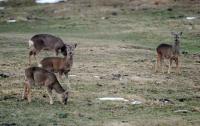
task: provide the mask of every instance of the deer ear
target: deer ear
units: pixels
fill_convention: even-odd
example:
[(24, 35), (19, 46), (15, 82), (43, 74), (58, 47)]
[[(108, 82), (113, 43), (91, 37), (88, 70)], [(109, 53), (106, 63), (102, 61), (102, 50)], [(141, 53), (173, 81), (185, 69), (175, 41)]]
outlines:
[(69, 46), (67, 45), (69, 44), (64, 44), (65, 47)]
[(175, 35), (175, 32), (171, 32), (171, 35)]
[(66, 48), (66, 45), (65, 45), (61, 47), (61, 52), (64, 52)]
[(74, 46), (75, 49), (77, 47), (77, 43), (75, 43)]

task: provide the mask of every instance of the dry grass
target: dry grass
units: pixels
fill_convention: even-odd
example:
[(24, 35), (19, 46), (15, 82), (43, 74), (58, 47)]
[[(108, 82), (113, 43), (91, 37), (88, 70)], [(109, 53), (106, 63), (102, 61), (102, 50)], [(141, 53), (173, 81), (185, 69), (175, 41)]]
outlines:
[[(200, 114), (199, 111), (200, 85), (199, 47), (198, 29), (199, 19), (192, 22), (194, 29), (187, 29), (190, 25), (188, 21), (179, 17), (181, 15), (188, 16), (197, 14), (196, 4), (192, 8), (190, 4), (185, 4), (181, 0), (175, 3), (167, 3), (171, 0), (157, 0), (150, 1), (144, 0), (138, 1), (134, 0), (130, 1), (130, 7), (126, 2), (128, 1), (111, 0), (93, 1), (90, 0), (86, 1), (70, 1), (66, 3), (39, 6), (35, 5), (28, 8), (9, 8), (5, 10), (6, 14), (1, 20), (0, 28), (0, 72), (11, 74), (9, 78), (0, 77), (0, 125), (38, 125), (97, 126), (159, 126), (198, 126)], [(75, 52), (74, 63), (72, 70), (70, 74), (76, 76), (69, 76), (71, 89), (68, 89), (69, 84), (67, 79), (59, 80), (64, 88), (70, 91), (69, 105), (64, 106), (55, 99), (55, 105), (49, 105), (49, 100), (46, 93), (42, 88), (34, 87), (33, 92), (33, 101), (29, 104), (25, 101), (21, 100), (24, 78), (24, 70), (28, 65), (28, 49), (27, 41), (35, 34), (44, 32), (54, 34), (61, 37), (66, 42), (78, 42), (78, 46)], [(171, 74), (154, 72), (154, 66), (156, 58), (155, 47), (163, 41), (169, 43), (172, 41), (170, 34), (172, 30), (184, 32), (181, 45), (182, 50), (188, 52), (189, 54), (181, 56), (181, 75), (176, 75), (174, 68)], [(130, 100), (134, 99), (143, 102), (139, 105), (131, 105), (130, 102), (121, 102), (99, 101), (97, 98), (109, 96), (122, 97)], [(32, 16), (38, 18), (27, 21), (17, 20), (17, 23), (9, 24), (3, 21), (13, 15), (20, 17)], [(51, 52), (41, 52), (39, 56), (40, 60), (45, 57), (55, 55)], [(161, 99), (167, 99), (173, 101), (169, 103), (163, 103)], [(177, 110), (188, 110), (185, 112), (174, 112)], [(172, 7), (172, 11), (166, 10)], [(117, 11), (117, 15), (112, 14)], [(159, 5), (154, 3), (158, 1)], [(167, 65), (164, 70), (167, 71)], [(37, 65), (35, 61), (33, 65)]]
[[(134, 125), (132, 126), (151, 125), (151, 126), (162, 125), (166, 126), (175, 125), (181, 126), (188, 125), (193, 125), (189, 123), (190, 114), (186, 115), (187, 120), (183, 120), (182, 114), (178, 114), (174, 115), (174, 110), (181, 108), (191, 111), (195, 110), (194, 113), (198, 114), (198, 103), (195, 102), (195, 97), (199, 97), (198, 91), (196, 87), (200, 81), (198, 77), (199, 73), (199, 65), (195, 62), (193, 57), (191, 56), (186, 57), (182, 56), (182, 74), (177, 76), (174, 72), (170, 74), (154, 73), (153, 66), (155, 62), (155, 54), (154, 50), (148, 50), (141, 48), (122, 48), (127, 47), (130, 43), (100, 43), (92, 42), (87, 40), (81, 39), (78, 44), (78, 47), (75, 53), (74, 65), (71, 73), (70, 74), (75, 76), (70, 77), (70, 82), (71, 84), (69, 104), (65, 108), (66, 112), (70, 115), (66, 118), (70, 118), (68, 124), (71, 125), (87, 124), (85, 125), (125, 126)], [(14, 73), (14, 76), (8, 79), (1, 79), (1, 101), (2, 105), (12, 106), (13, 103), (17, 102), (16, 107), (21, 104), (27, 109), (30, 109), (30, 105), (28, 105), (26, 101), (20, 101), (21, 94), (23, 89), (22, 84), (24, 80), (23, 75), (23, 71), (27, 66), (27, 49), (22, 49), (27, 46), (21, 41), (29, 35), (23, 34), (25, 35), (4, 36), (8, 41), (8, 47), (3, 49), (4, 50), (15, 48), (12, 44), (11, 38), (18, 38), (19, 42), (16, 42), (17, 45), (23, 43), (24, 45), (20, 48), (14, 50), (16, 59), (22, 59), (20, 60), (9, 60), (13, 57), (8, 57), (1, 60), (1, 64), (8, 64), (4, 67), (1, 67), (3, 71)], [(57, 102), (52, 106), (62, 107), (58, 110), (48, 105), (48, 98), (43, 89), (35, 88), (33, 91), (33, 101), (31, 106), (37, 106), (41, 104), (51, 109), (57, 114), (61, 113), (63, 107)], [(117, 96), (129, 99), (136, 99), (143, 102), (137, 110), (133, 105), (121, 102), (100, 102), (95, 98), (104, 97), (105, 96)], [(167, 98), (176, 103), (173, 105), (164, 105), (157, 100), (162, 98)], [(67, 122), (59, 118), (55, 118), (58, 125), (63, 125)], [(182, 103), (176, 100), (180, 98), (189, 98), (190, 100)], [(68, 88), (68, 80), (60, 81), (65, 88)], [(41, 52), (40, 58), (50, 55), (52, 54), (50, 53)], [(123, 77), (113, 79), (113, 74), (119, 74)], [(25, 110), (30, 114), (28, 117), (33, 118), (34, 116), (30, 110)], [(18, 110), (10, 111), (10, 112), (4, 108), (3, 111), (6, 111), (11, 114), (16, 112)], [(86, 118), (92, 118), (91, 123), (87, 122)], [(91, 111), (99, 111), (97, 115)], [(13, 120), (12, 116), (8, 118), (8, 119)], [(3, 123), (7, 120), (2, 118)], [(190, 106), (194, 101), (195, 105)], [(23, 112), (19, 115), (24, 116)], [(42, 107), (38, 108), (40, 112)], [(155, 116), (149, 116), (150, 113)], [(194, 116), (194, 118), (198, 118), (198, 116)], [(81, 119), (78, 121), (74, 121), (77, 119)], [(94, 76), (100, 76), (98, 78)], [(42, 118), (48, 118), (42, 116)], [(74, 124), (73, 121), (77, 122)]]

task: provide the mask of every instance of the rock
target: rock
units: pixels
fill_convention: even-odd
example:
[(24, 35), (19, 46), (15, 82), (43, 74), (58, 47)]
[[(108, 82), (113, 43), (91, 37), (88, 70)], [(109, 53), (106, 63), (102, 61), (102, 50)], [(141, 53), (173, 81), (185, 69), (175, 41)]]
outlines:
[(131, 99), (131, 104), (135, 105), (142, 104), (142, 102), (138, 100), (133, 99), (132, 101)]
[(9, 76), (5, 74), (1, 73), (0, 72), (0, 77), (4, 78), (8, 78)]
[(94, 104), (92, 102), (88, 102), (87, 105), (90, 106)]
[(100, 87), (103, 86), (103, 85), (99, 83), (95, 84)]
[(3, 77), (1, 78), (6, 78), (16, 75), (14, 73), (4, 72), (0, 71), (0, 78)]
[(123, 76), (120, 74), (112, 74), (112, 80), (121, 80), (119, 79)]
[(195, 61), (196, 63), (200, 63), (200, 61)]
[(92, 7), (92, 5), (90, 4), (88, 4), (87, 7)]
[(5, 96), (4, 95), (3, 100), (12, 99), (16, 97), (11, 96)]
[(92, 117), (88, 117), (88, 119), (92, 120), (93, 118)]
[(4, 7), (0, 7), (0, 10), (4, 10), (6, 8)]
[(191, 111), (188, 110), (177, 110), (173, 112), (177, 113), (187, 113)]
[(187, 20), (192, 20), (198, 18), (196, 17), (186, 17)]
[(84, 117), (84, 115), (80, 113), (77, 115), (80, 117)]
[(128, 123), (128, 121), (126, 120), (122, 120), (122, 123)]
[(129, 100), (119, 97), (104, 97), (102, 98), (98, 98), (99, 100), (104, 101), (127, 101)]
[(133, 9), (132, 7), (131, 11), (135, 11), (134, 7)]
[(9, 19), (11, 20), (7, 20), (7, 23), (15, 23), (17, 21), (14, 19)]
[(98, 79), (100, 79), (100, 76), (95, 75), (94, 77)]
[(159, 98), (159, 102), (160, 102), (164, 104), (174, 104), (174, 102), (168, 99), (164, 98), (160, 99)]
[(173, 9), (172, 8), (168, 8), (167, 11), (172, 11)]
[(114, 16), (117, 16), (117, 12), (112, 12), (113, 17)]
[(102, 20), (108, 19), (108, 17), (101, 17)]
[(47, 97), (44, 93), (43, 96), (43, 98), (46, 98)]

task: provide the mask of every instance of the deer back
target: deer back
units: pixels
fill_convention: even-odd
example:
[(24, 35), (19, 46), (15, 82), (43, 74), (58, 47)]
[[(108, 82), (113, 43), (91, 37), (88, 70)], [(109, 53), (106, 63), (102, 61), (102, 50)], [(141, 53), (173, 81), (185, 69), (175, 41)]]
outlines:
[[(58, 81), (55, 75), (52, 73), (42, 68), (38, 67), (30, 67), (26, 69), (25, 70), (25, 75), (26, 79), (30, 82), (32, 82), (36, 83), (40, 85), (51, 84), (56, 83)], [(46, 83), (47, 82), (49, 83)]]
[(64, 42), (59, 38), (55, 36), (48, 34), (38, 34), (34, 36), (31, 38), (31, 42), (32, 41), (35, 48), (37, 49), (52, 50), (56, 48), (60, 48), (64, 47)]
[(64, 67), (65, 63), (65, 62), (64, 58), (58, 57), (46, 57), (48, 58), (44, 58), (40, 63), (42, 67), (42, 68), (46, 69), (50, 71), (57, 71), (63, 67)]

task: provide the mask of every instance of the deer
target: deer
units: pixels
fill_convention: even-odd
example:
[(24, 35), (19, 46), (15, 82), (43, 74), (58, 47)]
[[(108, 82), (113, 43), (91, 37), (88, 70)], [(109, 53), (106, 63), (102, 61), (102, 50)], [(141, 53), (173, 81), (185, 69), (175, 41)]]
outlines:
[(29, 55), (29, 66), (31, 63), (31, 58), (33, 55), (38, 64), (39, 63), (36, 57), (37, 54), (42, 50), (55, 51), (55, 54), (57, 57), (60, 51), (64, 56), (67, 54), (66, 49), (65, 43), (58, 37), (48, 34), (37, 34), (35, 35), (28, 41), (29, 45), (29, 50), (30, 48)]
[(164, 59), (169, 59), (168, 72), (168, 74), (170, 74), (172, 63), (172, 61), (175, 61), (176, 65), (176, 73), (179, 74), (180, 74), (180, 68), (179, 64), (180, 56), (180, 41), (179, 39), (181, 35), (182, 37), (182, 32), (174, 33), (176, 32), (171, 32), (171, 33), (174, 37), (174, 44), (172, 45), (167, 44), (163, 43), (159, 45), (156, 49), (157, 53), (157, 60), (155, 70), (157, 72), (159, 67), (161, 66), (162, 70), (163, 74), (164, 73), (163, 69), (163, 65)]
[(68, 96), (68, 91), (64, 90), (62, 86), (61, 86), (54, 73), (48, 71), (42, 68), (38, 67), (30, 67), (25, 69), (25, 79), (23, 95), (22, 94), (22, 99), (27, 99), (30, 104), (31, 100), (31, 87), (36, 85), (42, 87), (42, 86), (46, 87), (47, 92), (50, 100), (50, 104), (53, 104), (52, 92), (54, 89), (61, 103), (62, 104), (66, 105), (67, 104)]
[(77, 46), (77, 43), (70, 45), (66, 45), (67, 55), (63, 57), (47, 57), (41, 60), (39, 66), (40, 67), (41, 67), (51, 72), (58, 73), (59, 73), (59, 77), (61, 80), (61, 78), (63, 74), (64, 73), (67, 79), (68, 77), (68, 73), (69, 73), (71, 69), (73, 64), (73, 60), (74, 50)]

